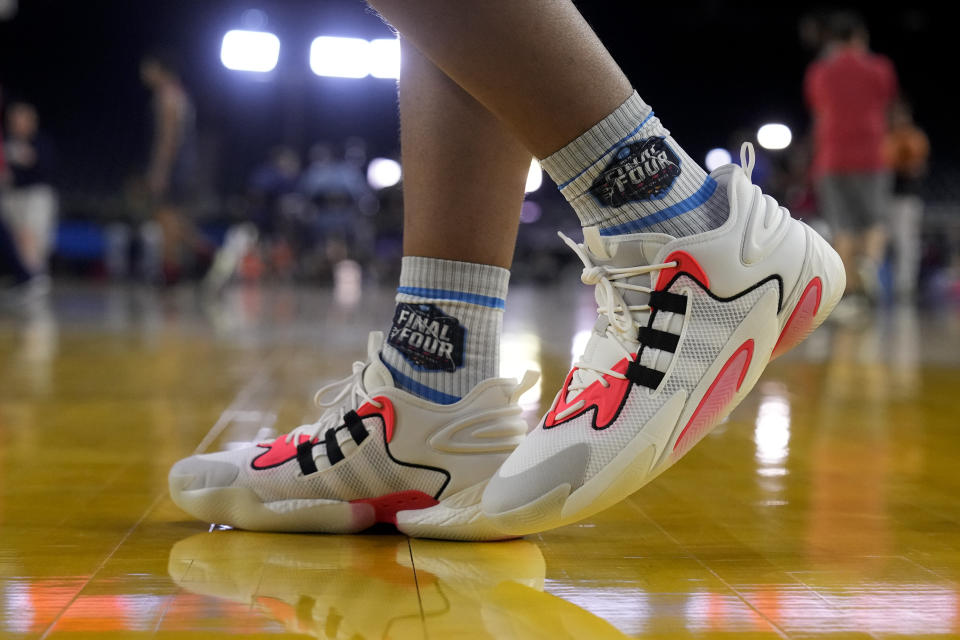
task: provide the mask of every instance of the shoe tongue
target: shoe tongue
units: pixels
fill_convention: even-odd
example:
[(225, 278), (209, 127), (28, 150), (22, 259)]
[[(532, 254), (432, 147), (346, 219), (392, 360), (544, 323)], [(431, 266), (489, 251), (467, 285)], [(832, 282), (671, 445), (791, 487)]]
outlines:
[[(663, 246), (675, 238), (669, 235), (652, 233), (603, 237), (596, 227), (586, 227), (584, 231), (584, 243), (589, 251), (594, 264), (618, 268), (631, 267), (651, 264)], [(609, 323), (605, 314), (601, 314), (598, 318), (580, 361), (605, 369), (610, 369), (625, 356), (617, 341), (607, 335), (606, 329)], [(621, 294), (627, 306), (638, 306), (647, 304), (650, 294), (613, 287)], [(585, 386), (597, 378), (592, 372), (577, 369), (572, 381)], [(617, 281), (650, 288), (651, 279), (648, 273)], [(634, 320), (641, 324), (646, 322), (647, 312), (633, 312)], [(635, 344), (636, 336), (626, 336), (624, 342), (631, 345)], [(595, 293), (598, 305), (604, 302), (600, 298), (600, 286)], [(579, 392), (567, 393), (567, 402)]]
[(380, 353), (383, 342), (383, 333), (376, 331), (369, 334), (367, 350), (367, 358), (368, 362), (363, 374), (363, 386), (368, 392), (385, 387), (394, 387), (393, 378), (389, 371), (380, 358)]
[[(594, 264), (618, 268), (633, 267), (652, 264), (660, 249), (675, 238), (665, 234), (647, 233), (602, 237), (596, 227), (584, 228), (585, 243), (591, 254)], [(633, 306), (646, 304), (649, 298), (648, 294), (631, 290), (617, 289), (627, 304)], [(643, 274), (618, 281), (650, 288), (650, 274)], [(646, 312), (635, 314), (635, 319), (641, 319), (637, 316), (645, 316)], [(599, 303), (600, 290), (598, 287), (596, 295)]]

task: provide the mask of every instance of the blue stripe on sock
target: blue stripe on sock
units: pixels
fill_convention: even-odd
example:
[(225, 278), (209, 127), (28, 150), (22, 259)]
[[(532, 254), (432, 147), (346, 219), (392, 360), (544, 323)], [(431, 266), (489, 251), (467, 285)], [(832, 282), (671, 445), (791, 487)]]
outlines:
[(597, 158), (594, 162), (567, 181), (557, 186), (560, 191), (585, 173), (598, 162), (620, 145), (641, 130), (644, 126), (654, 115), (652, 111), (636, 128), (611, 146)]
[(404, 287), (402, 286), (397, 289), (398, 293), (408, 295), (443, 300), (458, 301), (502, 310), (505, 309), (505, 300), (501, 298), (468, 293), (451, 290), (436, 289), (417, 287)]
[(600, 236), (610, 236), (642, 231), (653, 225), (686, 213), (700, 206), (710, 198), (717, 188), (717, 182), (708, 175), (705, 182), (694, 194), (683, 200), (645, 217), (608, 228), (600, 228)]
[(435, 403), (447, 405), (458, 402), (461, 398), (456, 396), (444, 393), (422, 384), (402, 373), (388, 363), (381, 356), (381, 361), (390, 372), (395, 384), (400, 388), (411, 393)]

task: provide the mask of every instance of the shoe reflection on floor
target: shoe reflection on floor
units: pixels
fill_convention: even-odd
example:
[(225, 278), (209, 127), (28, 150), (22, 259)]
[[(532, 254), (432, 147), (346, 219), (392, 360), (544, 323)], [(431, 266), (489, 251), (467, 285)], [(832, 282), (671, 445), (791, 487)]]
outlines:
[(169, 574), (180, 587), (192, 593), (247, 604), (282, 623), (287, 631), (322, 638), (384, 638), (421, 637), (426, 629), (433, 638), (467, 634), (472, 637), (511, 638), (626, 638), (609, 623), (565, 600), (543, 592), (545, 562), (537, 545), (521, 539), (489, 545), (400, 538), (393, 536), (315, 536), (227, 531), (197, 534), (174, 545), (169, 556)]

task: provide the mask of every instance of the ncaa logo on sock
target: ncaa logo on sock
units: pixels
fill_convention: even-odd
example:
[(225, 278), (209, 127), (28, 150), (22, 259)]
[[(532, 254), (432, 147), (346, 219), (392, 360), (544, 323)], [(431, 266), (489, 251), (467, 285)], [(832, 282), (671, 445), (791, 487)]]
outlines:
[(463, 365), (463, 355), (465, 331), (456, 318), (445, 314), (434, 305), (398, 303), (387, 342), (398, 351), (417, 369), (452, 372)]
[(588, 191), (604, 206), (618, 207), (633, 201), (655, 200), (665, 196), (680, 173), (680, 161), (677, 155), (667, 144), (663, 136), (638, 140), (620, 147), (615, 154), (614, 158), (594, 181)]

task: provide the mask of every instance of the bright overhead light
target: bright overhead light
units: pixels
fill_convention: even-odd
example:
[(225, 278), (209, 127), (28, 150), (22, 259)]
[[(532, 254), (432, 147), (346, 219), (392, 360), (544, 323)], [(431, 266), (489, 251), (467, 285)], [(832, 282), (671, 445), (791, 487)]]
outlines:
[(401, 57), (399, 40), (395, 38), (389, 39), (376, 39), (369, 42), (369, 74), (374, 77), (379, 78), (395, 79), (399, 78)]
[(769, 123), (760, 127), (757, 133), (757, 140), (761, 147), (771, 150), (778, 150), (783, 149), (789, 146), (792, 140), (792, 134), (790, 128), (784, 124), (774, 123)]
[(221, 48), (221, 60), (224, 66), (233, 70), (259, 72), (269, 72), (275, 68), (279, 59), (280, 41), (276, 35), (268, 32), (240, 30), (230, 30), (223, 37)]
[(350, 78), (362, 78), (369, 74), (370, 43), (364, 39), (342, 37), (322, 36), (314, 39), (311, 45), (309, 61), (311, 68), (316, 75), (323, 76)]
[(374, 158), (369, 164), (367, 170), (367, 181), (371, 188), (378, 190), (394, 186), (399, 183), (402, 177), (402, 171), (401, 166), (397, 161), (387, 158)]
[(525, 190), (526, 193), (530, 193), (536, 191), (541, 187), (543, 179), (541, 166), (537, 160), (533, 159), (530, 165), (526, 181)]
[(713, 148), (706, 154), (705, 163), (706, 171), (712, 171), (724, 165), (732, 163), (732, 158), (730, 153), (728, 150), (721, 148)]

